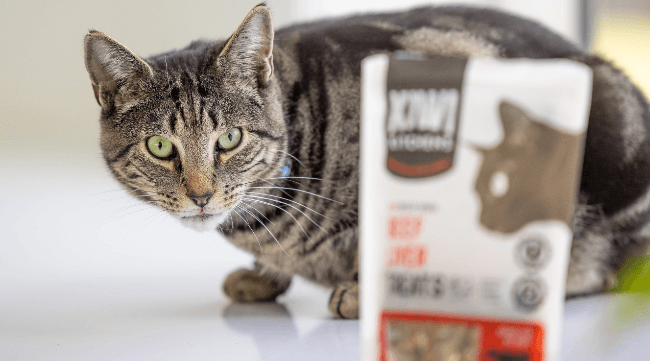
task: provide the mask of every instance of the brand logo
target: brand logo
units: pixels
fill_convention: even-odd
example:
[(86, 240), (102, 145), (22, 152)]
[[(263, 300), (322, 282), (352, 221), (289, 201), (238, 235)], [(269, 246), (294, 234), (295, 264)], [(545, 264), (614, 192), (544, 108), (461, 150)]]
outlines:
[(457, 129), (457, 114), (459, 102), (459, 89), (402, 89), (400, 90), (390, 90), (388, 94), (389, 104), (389, 113), (387, 126), (389, 155), (387, 165), (392, 172), (402, 176), (413, 177), (421, 177), (435, 175), (445, 171), (451, 167)]
[(392, 90), (388, 93), (391, 111), (388, 120), (388, 131), (389, 135), (388, 146), (391, 151), (399, 151), (452, 152), (454, 145), (454, 137), (456, 133), (456, 112), (459, 98), (458, 89), (431, 89), (427, 90), (411, 89), (404, 90)]
[(451, 168), (455, 151), (461, 98), (460, 93), (466, 63), (464, 59), (438, 57), (417, 60), (392, 58), (389, 67), (387, 82), (387, 93), (388, 109), (386, 123), (387, 149), (387, 167), (390, 172), (398, 176), (415, 178), (437, 175)]

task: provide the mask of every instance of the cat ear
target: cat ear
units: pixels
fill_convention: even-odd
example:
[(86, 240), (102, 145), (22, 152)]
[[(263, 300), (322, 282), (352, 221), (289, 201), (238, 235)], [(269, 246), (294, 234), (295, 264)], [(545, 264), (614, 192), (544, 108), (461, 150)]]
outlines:
[(264, 5), (258, 5), (250, 11), (244, 20), (236, 31), (227, 42), (221, 51), (217, 59), (217, 66), (223, 68), (228, 69), (236, 74), (243, 75), (249, 78), (256, 78), (262, 84), (266, 85), (271, 77), (273, 72), (273, 54), (272, 56), (274, 34), (270, 10)]
[(84, 43), (84, 53), (85, 65), (90, 77), (96, 100), (102, 107), (106, 109), (116, 93), (121, 90), (153, 76), (153, 72), (149, 65), (128, 49), (110, 37), (103, 33), (92, 30), (85, 36)]
[(502, 101), (499, 106), (499, 112), (505, 135), (507, 141), (513, 145), (522, 145), (528, 141), (533, 141), (529, 137), (529, 129), (531, 118), (529, 114), (526, 111), (510, 102), (506, 101)]

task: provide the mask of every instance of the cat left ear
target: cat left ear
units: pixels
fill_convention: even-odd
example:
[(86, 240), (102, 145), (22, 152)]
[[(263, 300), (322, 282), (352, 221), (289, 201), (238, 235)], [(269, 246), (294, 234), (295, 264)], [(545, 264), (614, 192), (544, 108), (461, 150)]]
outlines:
[(251, 10), (234, 34), (231, 37), (223, 48), (218, 57), (217, 63), (219, 67), (228, 68), (233, 72), (247, 76), (257, 77), (260, 83), (266, 85), (273, 74), (273, 53), (272, 55), (274, 34), (270, 10), (264, 5), (259, 5)]

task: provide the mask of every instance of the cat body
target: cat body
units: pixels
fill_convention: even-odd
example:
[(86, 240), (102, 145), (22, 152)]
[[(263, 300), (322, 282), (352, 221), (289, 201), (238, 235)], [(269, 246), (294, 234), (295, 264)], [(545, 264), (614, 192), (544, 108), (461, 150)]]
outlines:
[(594, 72), (594, 92), (581, 182), (580, 201), (574, 212), (574, 236), (567, 285), (568, 296), (603, 291), (612, 285), (616, 270), (629, 255), (645, 250), (649, 240), (642, 229), (649, 217), (650, 143), (650, 115), (645, 97), (622, 73), (602, 59), (587, 54), (537, 24), (496, 11), (461, 7), (429, 7), (402, 13), (363, 15), (287, 27), (274, 32), (267, 7), (255, 6), (231, 38), (220, 41), (195, 41), (185, 48), (142, 59), (106, 35), (92, 30), (85, 39), (85, 61), (101, 112), (101, 146), (107, 165), (114, 176), (130, 193), (169, 212), (190, 227), (200, 230), (221, 230), (232, 243), (256, 256), (254, 270), (239, 269), (226, 279), (223, 290), (234, 301), (269, 301), (286, 290), (294, 274), (334, 289), (328, 308), (338, 317), (358, 317), (358, 216), (360, 63), (368, 55), (406, 50), (453, 56), (482, 56), (508, 58), (568, 58), (588, 64)]

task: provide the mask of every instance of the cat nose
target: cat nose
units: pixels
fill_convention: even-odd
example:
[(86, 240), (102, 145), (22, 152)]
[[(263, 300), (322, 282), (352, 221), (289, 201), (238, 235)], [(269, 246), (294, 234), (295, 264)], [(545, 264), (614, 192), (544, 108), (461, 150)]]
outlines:
[(209, 191), (201, 195), (199, 195), (195, 193), (187, 193), (187, 196), (198, 206), (202, 208), (206, 205), (214, 194), (214, 191)]

